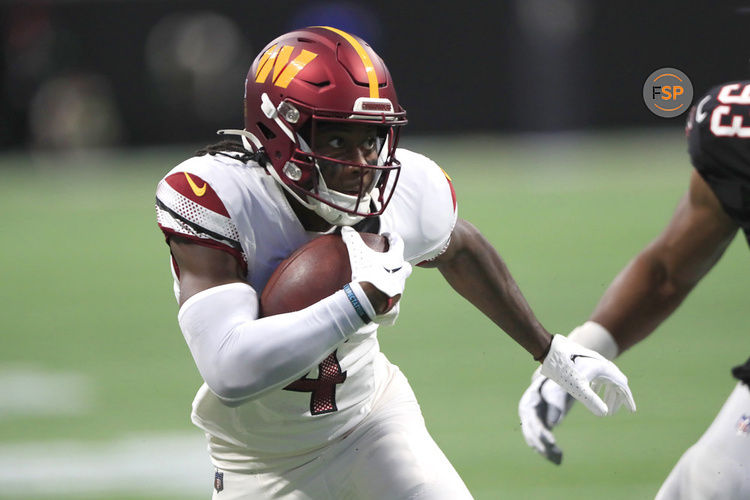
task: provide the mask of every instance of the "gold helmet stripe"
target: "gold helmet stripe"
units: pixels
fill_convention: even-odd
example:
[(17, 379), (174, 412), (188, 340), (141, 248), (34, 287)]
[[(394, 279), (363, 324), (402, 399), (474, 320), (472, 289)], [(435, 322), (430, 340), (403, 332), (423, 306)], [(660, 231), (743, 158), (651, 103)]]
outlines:
[(339, 29), (327, 26), (320, 26), (320, 27), (334, 32), (346, 39), (355, 50), (363, 62), (368, 79), (370, 94), (370, 98), (379, 98), (379, 90), (376, 72), (373, 64), (370, 58), (361, 43), (351, 35)]

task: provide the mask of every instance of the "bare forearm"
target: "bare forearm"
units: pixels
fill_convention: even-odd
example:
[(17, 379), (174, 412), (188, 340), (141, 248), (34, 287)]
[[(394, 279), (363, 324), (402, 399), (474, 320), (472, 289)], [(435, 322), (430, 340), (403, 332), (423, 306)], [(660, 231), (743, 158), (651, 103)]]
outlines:
[(466, 245), (447, 262), (438, 266), (441, 273), (455, 290), (480, 310), (517, 342), (535, 357), (539, 357), (549, 345), (552, 337), (537, 320), (503, 260), (490, 243), (471, 225), (467, 227), (470, 244)]
[(710, 188), (697, 173), (693, 172), (688, 193), (682, 198), (669, 223), (659, 236), (650, 244), (618, 275), (602, 297), (591, 318), (608, 329), (618, 344), (620, 352), (630, 347), (647, 336), (678, 307), (687, 295), (720, 258), (736, 234), (738, 227), (726, 214)]
[(604, 326), (613, 336), (621, 352), (642, 340), (657, 328), (665, 319), (671, 315), (694, 286), (686, 284), (679, 285), (670, 280), (668, 271), (662, 263), (649, 257), (648, 253), (644, 252), (631, 261), (617, 276), (602, 297), (591, 316), (592, 320)]

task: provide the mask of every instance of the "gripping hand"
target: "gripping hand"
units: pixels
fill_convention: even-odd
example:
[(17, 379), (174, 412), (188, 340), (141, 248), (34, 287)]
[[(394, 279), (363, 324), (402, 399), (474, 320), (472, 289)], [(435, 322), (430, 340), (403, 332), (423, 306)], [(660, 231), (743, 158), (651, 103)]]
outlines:
[(390, 298), (400, 295), (404, 290), (406, 278), (411, 274), (412, 266), (403, 259), (404, 243), (400, 236), (395, 233), (383, 233), (388, 239), (389, 247), (387, 252), (377, 252), (368, 247), (356, 231), (347, 226), (342, 228), (342, 238), (347, 247), (352, 271), (352, 282), (368, 282)]
[(404, 243), (398, 234), (385, 233), (389, 243), (388, 251), (383, 253), (372, 250), (363, 241), (358, 233), (349, 227), (342, 227), (342, 238), (348, 249), (353, 283), (369, 283), (387, 298), (386, 304), (376, 311), (371, 300), (363, 293), (359, 299), (372, 321), (383, 326), (390, 326), (394, 324), (399, 313), (399, 302), (400, 296), (403, 292), (406, 278), (411, 274), (412, 268), (410, 264), (403, 259)]

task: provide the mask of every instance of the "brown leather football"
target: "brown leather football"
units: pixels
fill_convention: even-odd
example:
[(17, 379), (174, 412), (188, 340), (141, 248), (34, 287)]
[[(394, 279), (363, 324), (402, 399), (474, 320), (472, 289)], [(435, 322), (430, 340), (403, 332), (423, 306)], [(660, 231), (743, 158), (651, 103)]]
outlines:
[[(351, 271), (347, 248), (339, 234), (318, 236), (295, 251), (279, 265), (271, 276), (261, 294), (260, 313), (262, 317), (300, 310), (313, 304), (343, 288), (343, 286), (351, 281)], [(363, 240), (370, 248), (379, 252), (387, 251), (388, 243), (387, 238), (381, 235), (370, 233), (359, 233)]]

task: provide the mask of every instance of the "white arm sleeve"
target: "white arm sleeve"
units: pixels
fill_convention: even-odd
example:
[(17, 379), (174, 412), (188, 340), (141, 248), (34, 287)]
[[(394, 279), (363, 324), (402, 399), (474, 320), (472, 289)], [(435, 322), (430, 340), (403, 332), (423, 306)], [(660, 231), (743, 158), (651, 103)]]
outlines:
[(342, 290), (302, 310), (258, 319), (258, 295), (251, 286), (243, 283), (232, 283), (205, 290), (189, 298), (182, 306), (178, 315), (178, 322), (200, 373), (209, 388), (227, 405), (234, 406), (276, 388), (281, 387), (298, 378), (324, 359), (339, 344), (359, 329), (364, 323)]

